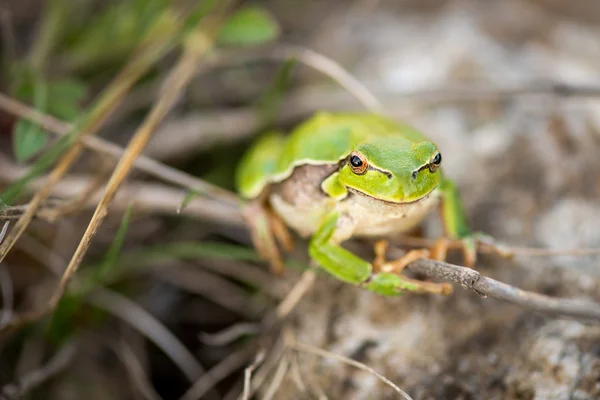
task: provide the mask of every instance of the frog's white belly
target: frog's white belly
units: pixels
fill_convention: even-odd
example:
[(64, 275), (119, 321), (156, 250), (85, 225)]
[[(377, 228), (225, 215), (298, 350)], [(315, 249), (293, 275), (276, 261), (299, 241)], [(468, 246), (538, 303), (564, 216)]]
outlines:
[(338, 225), (337, 239), (344, 240), (352, 236), (384, 236), (390, 234), (406, 232), (416, 227), (436, 205), (439, 199), (439, 192), (435, 189), (432, 193), (417, 201), (409, 203), (392, 203), (379, 200), (357, 192), (350, 194), (348, 198), (340, 202), (335, 202), (325, 196), (321, 199), (314, 199), (310, 202), (302, 202), (294, 204), (285, 201), (283, 197), (274, 192), (270, 197), (270, 201), (273, 208), (286, 224), (303, 236), (308, 236), (316, 231), (329, 211), (336, 207), (341, 213)]
[(426, 216), (437, 204), (439, 197), (438, 191), (436, 190), (425, 197), (417, 201), (409, 203), (391, 203), (383, 201), (367, 196), (359, 194), (355, 194), (345, 201), (340, 203), (339, 206), (344, 215), (351, 219), (354, 227), (353, 232), (353, 236), (381, 236), (389, 234), (406, 232), (414, 228), (420, 224)]

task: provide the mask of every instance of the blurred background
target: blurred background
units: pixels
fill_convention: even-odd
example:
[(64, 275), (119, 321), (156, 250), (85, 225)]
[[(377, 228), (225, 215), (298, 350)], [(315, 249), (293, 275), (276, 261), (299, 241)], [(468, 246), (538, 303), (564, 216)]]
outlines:
[[(600, 399), (600, 326), (590, 322), (547, 316), (457, 288), (451, 297), (409, 295), (398, 298), (382, 298), (319, 274), (287, 318), (269, 329), (263, 328), (308, 265), (305, 242), (299, 239), (284, 276), (276, 278), (255, 255), (231, 194), (212, 189), (213, 197), (187, 190), (201, 181), (232, 191), (237, 162), (256, 134), (273, 127), (288, 130), (318, 110), (366, 110), (371, 92), (387, 113), (424, 131), (442, 149), (445, 173), (459, 184), (471, 226), (512, 246), (557, 249), (600, 248), (600, 3), (587, 0), (331, 0), (199, 1), (137, 0), (0, 0), (0, 188), (9, 207), (0, 218), (10, 220), (42, 186), (49, 167), (60, 161), (70, 124), (97, 129), (95, 146), (89, 145), (53, 189), (35, 218), (0, 265), (0, 399), (242, 399), (244, 389), (259, 399), (382, 399), (402, 397), (371, 373), (289, 343), (303, 343), (365, 363), (417, 399)], [(173, 108), (159, 124), (143, 155), (172, 167), (158, 177), (155, 166), (134, 170), (121, 188), (71, 283), (53, 313), (20, 324), (20, 315), (44, 308), (80, 241), (116, 162), (106, 142), (125, 147), (153, 108), (169, 96), (170, 80), (183, 52), (204, 45), (198, 34), (206, 35), (212, 48), (195, 55), (198, 71), (175, 96)], [(479, 272), (517, 287), (549, 295), (600, 301), (598, 256), (533, 257), (523, 254), (510, 261), (483, 254)], [(367, 89), (346, 90), (350, 78), (362, 83)], [(252, 378), (244, 385), (244, 368), (254, 365)], [(426, 225), (431, 232), (440, 232), (435, 218)]]

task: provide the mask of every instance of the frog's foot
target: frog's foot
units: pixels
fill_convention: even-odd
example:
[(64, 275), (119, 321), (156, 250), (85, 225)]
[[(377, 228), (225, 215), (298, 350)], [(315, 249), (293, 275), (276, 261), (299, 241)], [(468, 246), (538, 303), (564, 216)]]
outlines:
[(388, 245), (388, 241), (383, 240), (376, 242), (374, 248), (375, 258), (372, 264), (374, 273), (366, 284), (367, 289), (382, 294), (390, 295), (399, 291), (409, 291), (421, 293), (451, 294), (453, 290), (452, 284), (444, 283), (440, 284), (411, 279), (399, 274), (411, 263), (422, 258), (430, 258), (430, 251), (426, 249), (416, 249), (408, 252), (400, 258), (393, 261), (386, 261), (385, 255)]
[(447, 283), (441, 283), (441, 284), (417, 280), (408, 278), (402, 275), (386, 272), (380, 272), (372, 275), (368, 281), (362, 285), (368, 290), (386, 296), (396, 296), (405, 292), (426, 293), (448, 295), (452, 294), (453, 288), (451, 284)]
[[(462, 252), (463, 254), (464, 266), (470, 268), (474, 268), (477, 260), (477, 244), (480, 243), (485, 245), (495, 253), (508, 259), (514, 255), (508, 247), (501, 244), (491, 237), (481, 233), (475, 233), (460, 239)], [(446, 261), (447, 253), (451, 240), (447, 238), (443, 237), (437, 240), (431, 250), (431, 259), (439, 261)]]
[[(465, 238), (461, 239), (461, 247), (463, 254), (464, 266), (473, 269), (477, 259), (477, 255), (474, 237), (469, 236)], [(451, 243), (451, 240), (445, 237), (440, 237), (435, 243), (431, 249), (431, 259), (438, 261), (446, 261), (448, 249)]]
[(272, 270), (275, 274), (281, 274), (283, 271), (283, 264), (280, 253), (275, 240), (274, 232), (272, 222), (273, 221), (267, 208), (261, 202), (251, 202), (243, 207), (242, 214), (249, 228), (251, 239), (260, 259), (264, 260), (269, 262)]

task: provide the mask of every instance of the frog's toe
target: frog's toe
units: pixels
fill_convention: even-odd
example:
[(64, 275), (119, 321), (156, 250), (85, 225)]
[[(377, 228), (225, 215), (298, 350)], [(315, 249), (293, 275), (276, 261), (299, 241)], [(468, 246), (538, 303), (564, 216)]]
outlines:
[(390, 261), (386, 260), (385, 254), (389, 245), (387, 241), (381, 240), (375, 243), (374, 248), (375, 257), (372, 263), (374, 271), (392, 273), (398, 274), (412, 262), (422, 258), (430, 258), (430, 251), (427, 249), (417, 249), (409, 251), (404, 255), (396, 260)]
[(462, 244), (462, 248), (464, 261), (464, 266), (472, 269), (474, 268), (477, 260), (477, 254), (476, 243), (473, 237), (468, 237), (461, 240)]
[(451, 284), (447, 283), (436, 283), (417, 280), (408, 278), (404, 276), (392, 273), (382, 272), (372, 276), (368, 283), (364, 284), (366, 288), (371, 291), (386, 296), (397, 296), (407, 292), (449, 295), (453, 293), (453, 288)]
[(450, 240), (446, 237), (442, 237), (436, 240), (436, 241), (430, 250), (431, 254), (430, 259), (438, 261), (446, 261), (448, 249), (450, 244)]
[[(477, 260), (477, 252), (475, 239), (470, 236), (465, 238), (461, 239), (461, 247), (463, 255), (463, 265), (469, 268), (474, 268)], [(448, 250), (452, 241), (445, 237), (437, 239), (431, 250), (431, 259), (438, 261), (446, 262)]]
[(514, 257), (514, 253), (511, 248), (507, 245), (498, 241), (491, 236), (484, 233), (478, 232), (473, 234), (474, 240), (486, 246), (494, 252), (502, 257), (506, 258), (510, 258)]

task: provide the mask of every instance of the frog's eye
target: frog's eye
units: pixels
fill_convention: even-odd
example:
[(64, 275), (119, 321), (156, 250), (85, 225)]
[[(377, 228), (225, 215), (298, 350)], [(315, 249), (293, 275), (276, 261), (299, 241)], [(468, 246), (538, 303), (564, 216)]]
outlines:
[(357, 152), (352, 152), (349, 158), (349, 161), (350, 167), (355, 174), (362, 174), (367, 170), (368, 164), (364, 156), (361, 154)]
[(440, 167), (442, 160), (442, 158), (441, 153), (437, 152), (433, 157), (431, 160), (430, 164), (428, 165), (430, 172), (434, 172)]

